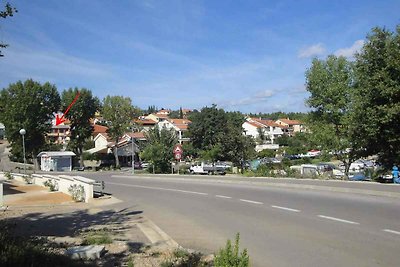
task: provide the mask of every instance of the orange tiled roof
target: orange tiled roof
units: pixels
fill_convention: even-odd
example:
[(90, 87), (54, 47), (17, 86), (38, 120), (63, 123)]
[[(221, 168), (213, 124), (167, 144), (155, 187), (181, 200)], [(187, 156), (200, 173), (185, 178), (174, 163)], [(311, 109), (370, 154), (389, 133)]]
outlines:
[(149, 119), (137, 119), (135, 120), (134, 121), (134, 122), (140, 125), (153, 125), (157, 124), (157, 122), (153, 120)]
[(286, 124), (291, 125), (298, 125), (302, 124), (301, 122), (297, 120), (284, 119), (280, 119), (278, 120)]
[(184, 119), (170, 119), (169, 121), (175, 126), (179, 128), (181, 130), (187, 130), (189, 125), (191, 122), (190, 120)]
[(101, 133), (106, 133), (108, 129), (108, 127), (100, 125), (95, 124), (93, 127), (93, 132), (94, 134)]
[(257, 123), (261, 124), (265, 126), (278, 127), (282, 126), (278, 124), (272, 120), (266, 120), (254, 118), (251, 118), (251, 120), (255, 121)]

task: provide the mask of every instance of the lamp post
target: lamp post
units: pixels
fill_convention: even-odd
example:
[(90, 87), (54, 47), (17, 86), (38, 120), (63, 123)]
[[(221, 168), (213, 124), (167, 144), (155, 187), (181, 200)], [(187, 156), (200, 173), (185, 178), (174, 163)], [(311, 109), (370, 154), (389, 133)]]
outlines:
[(21, 129), (19, 132), (22, 137), (23, 145), (23, 150), (24, 166), (24, 173), (26, 176), (26, 161), (25, 146), (25, 142), (24, 135), (26, 134), (26, 130), (25, 129)]
[(132, 158), (131, 162), (132, 166), (132, 174), (134, 174), (134, 161), (135, 163), (134, 157), (135, 153), (134, 152), (134, 138), (133, 136), (134, 130), (133, 126), (131, 129), (132, 133), (131, 139), (132, 153)]

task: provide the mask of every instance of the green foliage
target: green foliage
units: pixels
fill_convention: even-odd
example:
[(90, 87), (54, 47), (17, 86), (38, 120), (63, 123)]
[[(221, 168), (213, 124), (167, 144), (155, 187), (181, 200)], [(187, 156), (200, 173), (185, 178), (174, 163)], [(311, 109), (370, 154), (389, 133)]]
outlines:
[[(130, 97), (116, 96), (106, 96), (103, 101), (102, 114), (105, 120), (110, 122), (107, 126), (110, 128), (106, 131), (117, 144), (119, 140), (127, 130), (131, 123), (134, 113), (134, 109), (132, 106)], [(117, 154), (117, 149), (115, 146), (114, 153), (116, 166), (119, 167), (119, 160)]]
[(174, 159), (173, 154), (173, 148), (178, 142), (177, 138), (173, 130), (169, 130), (165, 128), (159, 129), (156, 125), (156, 127), (147, 132), (147, 137), (148, 143), (144, 150), (141, 154), (141, 158), (145, 160), (150, 162), (154, 167), (155, 173), (169, 173), (171, 170), (171, 164)]
[(214, 104), (212, 107), (206, 107), (201, 110), (201, 112), (192, 112), (190, 116), (192, 122), (189, 126), (189, 135), (191, 138), (194, 149), (203, 150), (202, 155), (215, 160), (228, 160), (233, 162), (238, 166), (242, 160), (245, 160), (251, 157), (255, 154), (254, 150), (255, 144), (253, 139), (243, 135), (242, 123), (244, 122), (244, 118), (242, 114), (237, 112), (226, 112), (222, 109), (218, 109)]
[[(93, 96), (91, 91), (87, 89), (83, 88), (80, 89), (76, 88), (73, 89), (72, 88), (63, 91), (61, 99), (62, 105), (62, 110), (65, 111), (72, 102), (78, 93), (79, 91), (79, 96), (76, 102), (65, 116), (65, 117), (71, 121), (70, 128), (71, 126), (71, 139), (68, 144), (69, 149), (70, 148), (79, 156), (82, 156), (83, 150), (85, 144), (87, 139), (90, 138), (93, 130), (90, 120), (94, 117), (95, 113), (99, 108), (100, 104), (98, 98)], [(83, 165), (83, 158), (81, 157), (80, 164), (81, 168)]]
[(95, 266), (91, 264), (75, 261), (64, 255), (56, 254), (58, 253), (47, 245), (45, 239), (33, 238), (28, 238), (25, 236), (18, 236), (13, 233), (14, 228), (10, 224), (2, 223), (0, 226), (0, 260), (1, 266), (39, 266), (43, 267), (64, 266)]
[(276, 143), (283, 147), (284, 153), (288, 155), (292, 155), (303, 154), (314, 147), (315, 149), (316, 145), (315, 142), (311, 141), (310, 134), (304, 133), (297, 133), (297, 134), (291, 137), (286, 135), (281, 136), (276, 139)]
[(28, 184), (32, 184), (33, 180), (33, 179), (32, 175), (24, 175), (23, 177), (24, 181)]
[(106, 229), (102, 229), (98, 230), (92, 230), (86, 233), (83, 240), (82, 245), (94, 245), (111, 244), (113, 241), (109, 233)]
[(215, 255), (214, 266), (217, 267), (245, 267), (249, 266), (249, 257), (247, 251), (247, 249), (244, 249), (239, 255), (239, 245), (240, 237), (238, 232), (235, 239), (235, 243), (233, 247), (230, 240), (227, 241), (225, 248), (220, 249), (219, 254)]
[(187, 251), (183, 249), (176, 249), (173, 253), (173, 258), (165, 261), (160, 264), (161, 267), (202, 267), (211, 266), (210, 264), (201, 260), (202, 253), (195, 253), (197, 252), (190, 253)]
[(0, 92), (0, 121), (5, 125), (7, 133), (7, 137), (11, 145), (11, 152), (14, 158), (16, 158), (23, 163), (22, 143), (22, 139), (19, 132), (23, 127), (26, 131), (25, 137), (26, 153), (27, 158), (32, 160), (36, 158), (37, 154), (45, 147), (45, 134), (51, 131), (51, 120), (54, 118), (53, 113), (58, 111), (60, 104), (60, 97), (56, 87), (48, 83), (41, 84), (32, 80), (27, 80), (24, 82), (19, 81), (14, 84), (10, 84), (8, 88), (4, 89)]
[[(348, 174), (348, 168), (355, 159), (355, 152), (360, 149), (354, 141), (354, 132), (352, 126), (351, 113), (352, 103), (352, 92), (354, 80), (354, 73), (353, 64), (348, 61), (343, 57), (338, 57), (331, 55), (325, 60), (313, 59), (312, 66), (306, 73), (306, 85), (307, 91), (311, 94), (307, 101), (308, 105), (313, 109), (310, 113), (309, 120), (309, 126), (312, 133), (312, 138), (326, 151), (333, 151), (339, 160), (343, 162), (347, 167), (345, 172)], [(346, 149), (350, 149), (349, 153), (343, 153)]]
[(269, 149), (265, 149), (257, 153), (258, 158), (271, 158), (275, 157), (276, 152), (273, 150)]
[[(6, 2), (3, 10), (0, 11), (0, 18), (2, 18), (4, 19), (8, 17), (12, 17), (14, 14), (18, 12), (16, 8), (12, 6), (11, 5), (9, 2)], [(8, 46), (8, 44), (1, 42), (0, 43), (0, 48), (7, 48)], [(0, 57), (4, 56), (0, 49)]]
[(45, 187), (48, 187), (50, 191), (58, 191), (59, 187), (58, 182), (54, 179), (49, 179), (47, 180), (43, 183)]
[(367, 38), (362, 49), (356, 56), (355, 66), (356, 84), (354, 92), (355, 98), (353, 121), (357, 135), (357, 142), (364, 148), (360, 156), (373, 155), (378, 155), (381, 163), (388, 169), (395, 164), (399, 164), (400, 158), (400, 128), (399, 126), (400, 118), (400, 25), (399, 24), (394, 32), (380, 28), (374, 28)]
[(14, 179), (13, 175), (9, 172), (5, 172), (4, 175), (5, 176), (7, 180), (13, 180)]

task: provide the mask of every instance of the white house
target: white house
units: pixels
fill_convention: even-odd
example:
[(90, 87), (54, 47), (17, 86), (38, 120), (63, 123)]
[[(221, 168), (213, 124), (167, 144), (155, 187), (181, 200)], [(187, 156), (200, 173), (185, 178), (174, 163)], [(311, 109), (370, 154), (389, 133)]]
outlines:
[(158, 122), (158, 127), (161, 129), (165, 127), (167, 129), (173, 129), (175, 132), (179, 142), (181, 145), (183, 142), (187, 142), (191, 139), (186, 136), (186, 135), (188, 128), (188, 127), (191, 122), (190, 120), (184, 119), (170, 119)]
[(252, 136), (255, 139), (259, 137), (260, 131), (266, 136), (267, 136), (270, 141), (265, 142), (268, 143), (274, 144), (275, 139), (278, 137), (283, 135), (283, 131), (282, 128), (285, 128), (271, 120), (267, 120), (255, 118), (252, 118), (248, 117), (244, 123), (243, 122), (242, 126), (244, 130), (244, 134), (248, 136)]

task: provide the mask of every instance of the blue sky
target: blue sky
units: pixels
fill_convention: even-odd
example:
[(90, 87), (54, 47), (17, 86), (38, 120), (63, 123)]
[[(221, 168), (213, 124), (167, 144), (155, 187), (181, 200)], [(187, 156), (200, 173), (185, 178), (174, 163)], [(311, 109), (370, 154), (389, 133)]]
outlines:
[(214, 103), (227, 110), (238, 110), (244, 112), (307, 111), (304, 101), (307, 97), (304, 74), (314, 57), (324, 58), (330, 53), (349, 57), (361, 47), (367, 33), (375, 26), (385, 27), (392, 30), (400, 23), (400, 1), (220, 1), (157, 1), (153, 0), (131, 1), (126, 0), (110, 1), (101, 0), (75, 1), (14, 0), (10, 2), (20, 10), (15, 17), (0, 21), (0, 41), (9, 43), (10, 47), (3, 51), (6, 57), (0, 58), (0, 88), (5, 88), (11, 83), (30, 78), (42, 82), (51, 81), (60, 91), (70, 87), (89, 88), (101, 99), (107, 95), (122, 95), (131, 97), (133, 104), (143, 108), (153, 105), (170, 109), (189, 108), (200, 108)]

